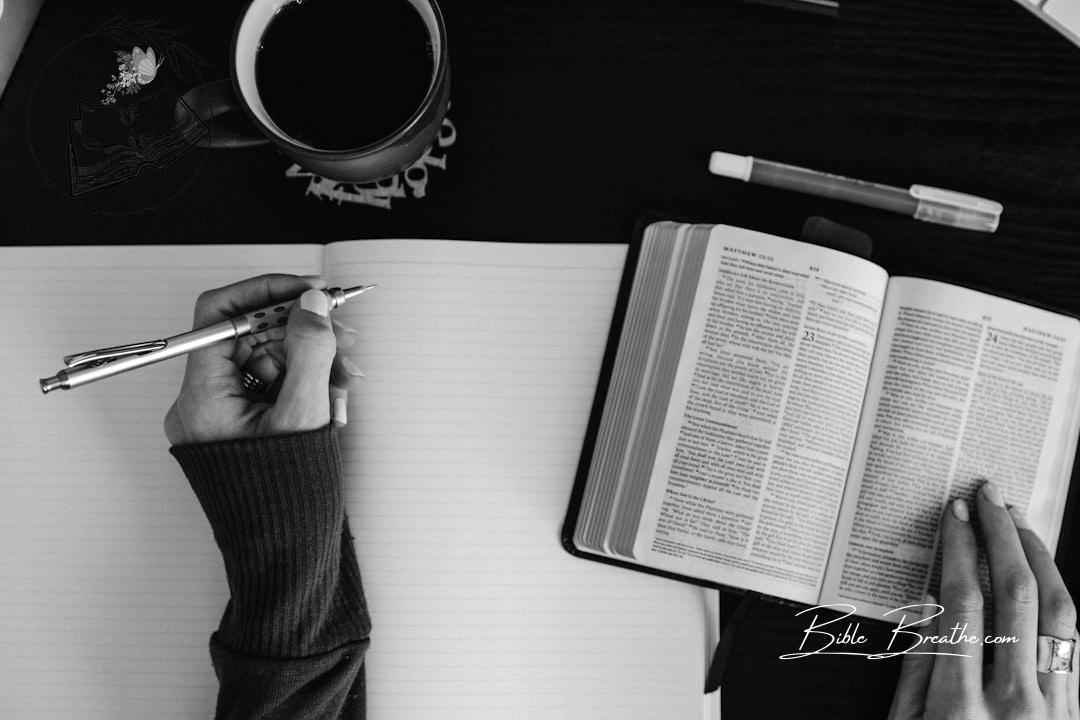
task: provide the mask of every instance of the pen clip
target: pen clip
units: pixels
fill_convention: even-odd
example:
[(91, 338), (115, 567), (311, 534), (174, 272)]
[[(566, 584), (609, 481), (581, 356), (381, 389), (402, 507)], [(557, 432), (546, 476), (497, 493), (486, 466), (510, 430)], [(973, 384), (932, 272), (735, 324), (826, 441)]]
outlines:
[(149, 341), (92, 350), (67, 356), (62, 359), (68, 369), (85, 366), (99, 366), (122, 357), (143, 354), (165, 348), (167, 344), (165, 340)]

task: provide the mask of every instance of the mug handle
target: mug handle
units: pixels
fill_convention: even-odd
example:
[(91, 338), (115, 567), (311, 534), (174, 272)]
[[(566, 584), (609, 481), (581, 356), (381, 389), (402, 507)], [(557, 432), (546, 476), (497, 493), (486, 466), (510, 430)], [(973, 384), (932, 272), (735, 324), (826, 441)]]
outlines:
[(234, 120), (228, 121), (229, 116), (233, 118), (239, 115), (240, 106), (229, 78), (203, 84), (191, 89), (177, 101), (174, 111), (174, 117), (177, 122), (189, 122), (192, 114), (207, 124), (209, 133), (197, 143), (197, 147), (210, 148), (241, 148), (252, 147), (269, 143), (269, 139), (251, 127), (250, 123), (239, 124)]

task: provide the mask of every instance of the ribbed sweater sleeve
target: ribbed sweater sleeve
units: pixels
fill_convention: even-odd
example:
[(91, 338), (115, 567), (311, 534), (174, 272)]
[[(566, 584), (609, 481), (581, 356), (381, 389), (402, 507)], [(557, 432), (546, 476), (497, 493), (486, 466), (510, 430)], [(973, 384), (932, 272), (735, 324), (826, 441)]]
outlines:
[(370, 624), (344, 504), (341, 454), (336, 430), (330, 425), (314, 431), (277, 436), (172, 446), (170, 451), (183, 469), (207, 517), (223, 558), (231, 596), (217, 630), (210, 637), (210, 654), (220, 684), (216, 718), (234, 720), (282, 718), (361, 719), (365, 716), (364, 656), (368, 643)]

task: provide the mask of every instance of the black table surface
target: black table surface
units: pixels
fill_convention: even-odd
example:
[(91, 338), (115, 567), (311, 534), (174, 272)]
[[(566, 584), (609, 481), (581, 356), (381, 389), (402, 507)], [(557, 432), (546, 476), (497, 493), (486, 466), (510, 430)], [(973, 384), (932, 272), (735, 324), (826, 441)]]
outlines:
[[(730, 223), (796, 238), (806, 217), (819, 214), (866, 231), (875, 239), (875, 259), (893, 274), (925, 274), (987, 287), (1080, 314), (1080, 207), (1080, 50), (1010, 1), (844, 0), (838, 19), (729, 0), (670, 3), (617, 0), (583, 3), (518, 0), (491, 2), (441, 0), (448, 26), (453, 77), (451, 118), (458, 132), (444, 171), (432, 170), (426, 197), (395, 200), (391, 210), (333, 203), (304, 194), (305, 182), (283, 176), (291, 162), (270, 147), (228, 151), (194, 150), (170, 171), (129, 181), (146, 183), (127, 203), (97, 201), (92, 194), (74, 199), (35, 145), (33, 123), (50, 111), (41, 79), (73, 43), (113, 16), (136, 23), (150, 19), (206, 61), (196, 70), (203, 81), (227, 76), (228, 43), (242, 2), (47, 2), (0, 104), (0, 167), (6, 168), (0, 205), (0, 242), (19, 245), (159, 243), (316, 242), (383, 236), (542, 242), (625, 242), (634, 223), (643, 213), (662, 212), (681, 219)], [(897, 665), (835, 657), (783, 663), (776, 656), (794, 649), (801, 626), (790, 607), (762, 605), (738, 637), (723, 702), (728, 716), (882, 717), (890, 699)], [(953, 230), (858, 207), (720, 179), (706, 173), (708, 152), (717, 148), (903, 186), (918, 182), (994, 198), (1007, 208), (995, 234)], [(380, 68), (324, 68), (312, 57), (312, 72), (342, 72), (343, 86), (362, 82), (362, 72), (392, 72), (392, 57)], [(1080, 587), (1067, 527), (1059, 557), (1074, 595)]]

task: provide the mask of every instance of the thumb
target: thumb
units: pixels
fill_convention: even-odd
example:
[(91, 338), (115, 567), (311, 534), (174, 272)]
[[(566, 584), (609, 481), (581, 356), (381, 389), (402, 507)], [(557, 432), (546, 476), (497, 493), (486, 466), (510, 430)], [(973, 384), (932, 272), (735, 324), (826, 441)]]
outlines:
[(321, 290), (309, 289), (302, 294), (290, 314), (286, 328), (285, 343), (285, 374), (273, 409), (280, 423), (294, 431), (313, 430), (324, 426), (330, 421), (329, 388), (331, 370), (337, 347), (329, 315), (329, 299)]

